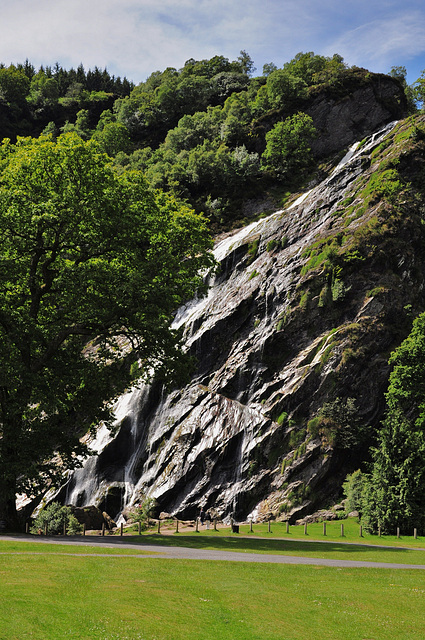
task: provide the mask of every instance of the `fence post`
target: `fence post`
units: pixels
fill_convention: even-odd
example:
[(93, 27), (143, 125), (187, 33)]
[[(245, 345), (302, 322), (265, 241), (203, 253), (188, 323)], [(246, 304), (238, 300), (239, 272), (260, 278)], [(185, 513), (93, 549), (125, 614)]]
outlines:
[(196, 521), (194, 522), (196, 522), (195, 529), (196, 532), (199, 532), (198, 519), (198, 517), (196, 517)]
[(253, 528), (252, 519), (250, 521), (250, 530), (251, 534), (253, 532)]
[(158, 527), (157, 531), (159, 535), (160, 534), (161, 524), (161, 522), (159, 518), (158, 520)]
[(378, 536), (381, 537), (381, 528), (379, 525), (378, 530)]
[(45, 524), (44, 531), (44, 535), (47, 536), (47, 524)]
[(64, 520), (63, 525), (63, 536), (66, 536), (67, 535), (66, 528), (66, 523)]
[(326, 536), (326, 521), (324, 521), (323, 524), (323, 535)]
[(344, 525), (345, 524), (341, 523), (341, 537), (344, 537)]
[(271, 522), (269, 518), (268, 525), (268, 533), (271, 533)]
[(414, 539), (417, 539), (417, 530), (418, 529), (414, 528)]
[(120, 536), (123, 536), (123, 522), (121, 522), (120, 527)]
[(180, 520), (176, 519), (176, 533), (179, 533), (179, 521)]
[[(105, 536), (105, 524), (103, 521), (102, 526), (101, 535), (104, 536)], [(122, 525), (121, 526), (122, 528)]]
[(359, 536), (362, 537), (363, 537), (363, 532), (362, 525), (360, 525), (359, 532)]
[(214, 530), (217, 531), (217, 520), (215, 517), (214, 522)]
[(82, 535), (85, 536), (86, 534), (86, 524), (84, 521), (83, 526)]
[(305, 523), (304, 526), (304, 535), (307, 535), (307, 523)]
[(397, 538), (400, 538), (400, 529), (401, 528), (397, 527)]
[(289, 520), (287, 520), (286, 523), (286, 533), (289, 533)]
[(138, 524), (138, 535), (141, 535), (141, 522), (139, 519)]
[(29, 534), (29, 523), (27, 520), (25, 530), (26, 534)]

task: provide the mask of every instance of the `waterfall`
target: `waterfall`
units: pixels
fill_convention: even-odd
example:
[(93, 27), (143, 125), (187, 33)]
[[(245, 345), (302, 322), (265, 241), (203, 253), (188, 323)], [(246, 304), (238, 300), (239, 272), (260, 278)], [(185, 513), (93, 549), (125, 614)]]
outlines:
[[(120, 512), (145, 495), (158, 500), (159, 509), (182, 517), (193, 516), (200, 504), (224, 516), (232, 511), (256, 514), (258, 504), (278, 480), (283, 447), (289, 426), (278, 420), (279, 414), (288, 413), (303, 401), (312, 402), (317, 389), (313, 385), (323, 352), (331, 343), (326, 332), (317, 336), (299, 335), (300, 349), (295, 353), (278, 323), (287, 313), (288, 301), (296, 288), (301, 268), (305, 263), (304, 250), (334, 223), (334, 214), (362, 170), (360, 158), (369, 154), (397, 123), (390, 123), (361, 144), (355, 143), (325, 180), (301, 195), (289, 206), (249, 225), (216, 244), (214, 254), (223, 271), (210, 276), (208, 293), (189, 302), (176, 312), (173, 328), (184, 326), (185, 348), (199, 356), (198, 369), (187, 387), (166, 394), (156, 384), (133, 389), (119, 399), (114, 408), (116, 433), (114, 437), (101, 425), (91, 446), (96, 453), (69, 477), (66, 500), (69, 505), (106, 504), (111, 487), (120, 492)], [(247, 248), (255, 238), (258, 243), (257, 254), (247, 261)]]

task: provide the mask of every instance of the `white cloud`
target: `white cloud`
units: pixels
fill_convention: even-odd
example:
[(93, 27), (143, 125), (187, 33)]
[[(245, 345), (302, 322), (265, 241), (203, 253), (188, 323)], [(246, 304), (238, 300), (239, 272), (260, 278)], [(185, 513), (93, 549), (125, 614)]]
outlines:
[(423, 12), (416, 11), (406, 14), (399, 12), (390, 16), (368, 22), (344, 33), (332, 43), (331, 48), (350, 60), (350, 64), (369, 67), (377, 65), (382, 69), (388, 71), (391, 65), (404, 64), (397, 61), (415, 57), (425, 51), (425, 16)]
[(203, 59), (219, 54), (234, 60), (242, 48), (250, 54), (260, 74), (264, 63), (273, 61), (279, 66), (300, 51), (312, 51), (328, 55), (339, 52), (349, 64), (358, 64), (372, 68), (374, 64), (406, 64), (391, 57), (413, 56), (424, 48), (425, 20), (422, 0), (405, 0), (402, 9), (396, 0), (345, 0), (344, 4), (337, 0), (267, 0), (154, 0), (35, 0), (0, 0), (0, 62), (23, 62), (27, 57), (35, 66), (59, 63), (68, 68), (83, 63), (86, 69), (106, 66), (110, 72), (139, 82), (152, 72), (170, 66), (180, 68), (188, 58)]

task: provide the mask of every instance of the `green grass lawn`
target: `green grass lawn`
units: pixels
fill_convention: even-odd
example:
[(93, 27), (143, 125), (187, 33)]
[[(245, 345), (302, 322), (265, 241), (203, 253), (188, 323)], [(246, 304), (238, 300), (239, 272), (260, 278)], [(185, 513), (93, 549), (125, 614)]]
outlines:
[[(224, 562), (171, 560), (146, 558), (110, 557), (100, 554), (96, 557), (63, 555), (38, 543), (45, 552), (41, 555), (22, 555), (14, 551), (0, 557), (0, 640), (201, 640), (315, 640), (319, 638), (333, 640), (419, 640), (425, 636), (425, 573), (419, 570), (345, 569), (309, 566), (274, 565)], [(74, 547), (67, 547), (68, 554)]]

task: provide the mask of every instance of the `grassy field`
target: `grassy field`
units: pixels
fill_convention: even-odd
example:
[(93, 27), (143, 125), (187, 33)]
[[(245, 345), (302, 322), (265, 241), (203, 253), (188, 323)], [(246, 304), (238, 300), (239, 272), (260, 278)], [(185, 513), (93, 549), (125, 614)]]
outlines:
[[(0, 640), (77, 640), (312, 640), (318, 638), (334, 640), (421, 640), (425, 635), (425, 570), (347, 569), (312, 566), (275, 565), (226, 562), (171, 560), (143, 557), (143, 546), (138, 557), (126, 557), (133, 549), (120, 551), (103, 547), (42, 544), (30, 539), (26, 541), (0, 541)], [(278, 539), (273, 531), (261, 538), (230, 535), (228, 530), (172, 535), (142, 535), (143, 543), (155, 542), (268, 553), (284, 553), (333, 557), (336, 552), (349, 559), (365, 559), (369, 552), (375, 560), (390, 561), (402, 562), (401, 557), (410, 557), (405, 561), (425, 564), (425, 552), (417, 549), (402, 550), (399, 545), (408, 541), (383, 539), (388, 544), (395, 543), (394, 549), (372, 548), (359, 545), (342, 545), (339, 540), (328, 543), (297, 540), (293, 528), (283, 541)], [(107, 557), (118, 553), (123, 557)], [(309, 540), (315, 533), (309, 530)]]

